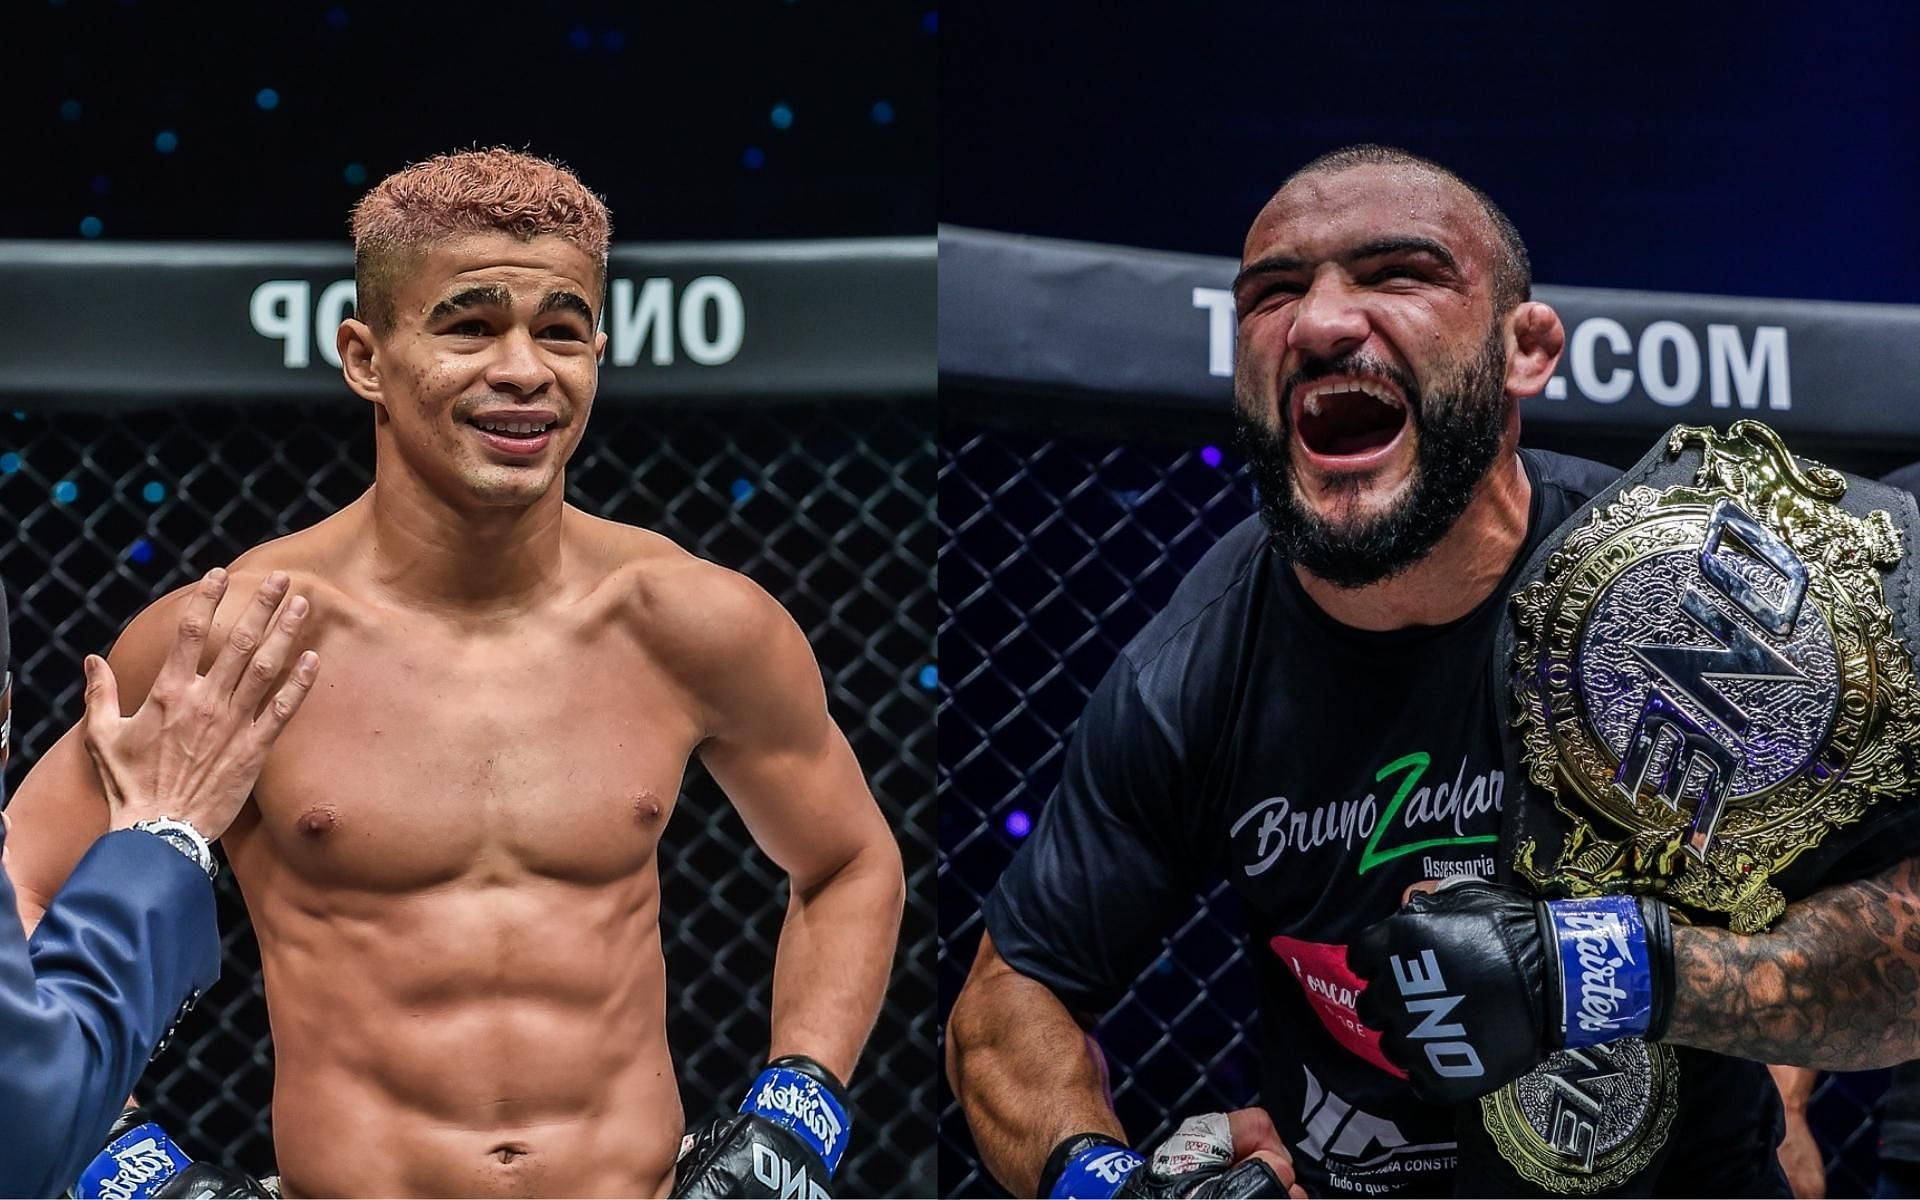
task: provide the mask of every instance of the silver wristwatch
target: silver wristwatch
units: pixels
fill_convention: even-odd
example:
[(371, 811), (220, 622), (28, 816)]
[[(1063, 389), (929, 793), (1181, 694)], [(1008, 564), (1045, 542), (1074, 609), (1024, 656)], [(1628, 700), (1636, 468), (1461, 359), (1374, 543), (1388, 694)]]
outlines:
[(141, 820), (129, 828), (149, 833), (165, 841), (191, 860), (205, 872), (211, 881), (217, 874), (218, 867), (208, 840), (189, 823), (162, 816), (158, 819)]

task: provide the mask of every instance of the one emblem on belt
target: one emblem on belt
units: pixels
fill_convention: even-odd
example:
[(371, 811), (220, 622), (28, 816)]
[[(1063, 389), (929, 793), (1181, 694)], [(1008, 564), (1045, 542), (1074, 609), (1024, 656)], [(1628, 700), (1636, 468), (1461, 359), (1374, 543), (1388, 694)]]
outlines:
[(1645, 1167), (1664, 1142), (1676, 1109), (1677, 1071), (1672, 1049), (1633, 1038), (1608, 1044), (1558, 1052), (1535, 1070), (1480, 1100), (1483, 1122), (1500, 1154), (1528, 1181), (1556, 1195), (1583, 1195), (1615, 1187)]
[(1861, 519), (1836, 506), (1848, 484), (1837, 471), (1796, 461), (1766, 425), (1740, 420), (1724, 435), (1699, 427), (1678, 426), (1668, 437), (1668, 454), (1701, 446), (1704, 460), (1691, 486), (1627, 488), (1550, 554), (1543, 577), (1515, 595), (1519, 632), (1514, 679), (1529, 778), (1573, 821), (1557, 861), (1543, 870), (1530, 839), (1518, 847), (1515, 869), (1546, 894), (1579, 896), (1623, 892), (1660, 894), (1688, 915), (1750, 934), (1763, 930), (1784, 910), (1785, 897), (1769, 880), (1835, 828), (1856, 822), (1876, 799), (1908, 795), (1920, 781), (1920, 700), (1910, 659), (1882, 595), (1881, 572), (1902, 554), (1900, 533), (1883, 510)]

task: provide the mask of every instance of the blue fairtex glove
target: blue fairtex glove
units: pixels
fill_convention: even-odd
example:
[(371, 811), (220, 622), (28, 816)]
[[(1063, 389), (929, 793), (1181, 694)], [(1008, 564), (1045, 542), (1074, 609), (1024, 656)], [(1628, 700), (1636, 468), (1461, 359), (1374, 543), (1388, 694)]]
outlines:
[(253, 1177), (208, 1163), (196, 1163), (175, 1144), (161, 1126), (149, 1120), (145, 1110), (136, 1106), (125, 1109), (110, 1128), (106, 1148), (89, 1164), (68, 1194), (77, 1200), (169, 1200), (180, 1197), (208, 1200), (273, 1196)]
[(717, 1120), (697, 1135), (687, 1135), (676, 1166), (675, 1198), (801, 1198), (805, 1200), (831, 1200), (830, 1181), (844, 1153), (850, 1126), (845, 1088), (821, 1064), (803, 1056), (784, 1056), (768, 1064), (750, 1089), (736, 1115)]
[(1382, 1052), (1407, 1072), (1417, 1094), (1430, 1102), (1454, 1104), (1487, 1094), (1533, 1069), (1559, 1049), (1576, 1049), (1632, 1037), (1659, 1040), (1668, 1028), (1674, 988), (1672, 934), (1668, 907), (1656, 898), (1622, 896), (1546, 901), (1514, 888), (1472, 879), (1414, 895), (1400, 911), (1363, 931), (1348, 949), (1348, 966), (1368, 984), (1356, 1007), (1362, 1023), (1382, 1032)]
[(1268, 1164), (1253, 1157), (1233, 1166), (1233, 1143), (1228, 1116), (1218, 1113), (1189, 1119), (1145, 1156), (1104, 1134), (1090, 1133), (1066, 1139), (1054, 1149), (1040, 1175), (1040, 1194), (1054, 1200), (1168, 1200), (1175, 1197), (1209, 1200), (1243, 1200), (1289, 1196), (1288, 1188)]

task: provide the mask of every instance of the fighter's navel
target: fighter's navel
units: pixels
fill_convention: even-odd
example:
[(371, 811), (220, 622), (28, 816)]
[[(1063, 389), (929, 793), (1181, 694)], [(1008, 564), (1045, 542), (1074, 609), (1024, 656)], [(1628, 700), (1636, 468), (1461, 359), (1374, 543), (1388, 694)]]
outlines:
[(510, 1143), (497, 1146), (488, 1153), (503, 1164), (509, 1164), (531, 1152), (525, 1144), (515, 1143)]
[(316, 806), (305, 811), (297, 818), (296, 827), (303, 836), (315, 838), (322, 837), (332, 832), (337, 823), (337, 813), (329, 806)]

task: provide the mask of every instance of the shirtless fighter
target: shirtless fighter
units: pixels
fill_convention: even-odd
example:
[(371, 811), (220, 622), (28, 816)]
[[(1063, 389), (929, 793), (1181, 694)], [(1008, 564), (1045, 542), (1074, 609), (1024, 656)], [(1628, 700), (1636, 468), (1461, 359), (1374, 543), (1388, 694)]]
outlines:
[[(437, 157), (385, 179), (354, 212), (358, 312), (336, 335), (347, 384), (374, 409), (377, 479), (365, 495), (316, 526), (254, 548), (235, 564), (230, 597), (246, 597), (275, 569), (312, 602), (301, 642), (326, 659), (327, 675), (267, 761), (251, 804), (223, 839), (259, 937), (276, 1060), (274, 1142), (285, 1195), (824, 1195), (849, 1133), (843, 1087), (881, 1003), (905, 892), (900, 853), (831, 717), (806, 638), (777, 603), (745, 578), (695, 558), (656, 534), (593, 517), (564, 503), (563, 476), (595, 399), (609, 228), (606, 207), (565, 170), (524, 154), (493, 150)], [(792, 885), (773, 981), (769, 1060), (740, 1111), (687, 1140), (668, 1046), (657, 849), (695, 752)], [(34, 920), (107, 817), (78, 737), (71, 731), (35, 766), (14, 803), (14, 875)], [(188, 592), (167, 595), (134, 619), (109, 656), (126, 706), (138, 705), (158, 671)], [(209, 645), (221, 645), (242, 604), (222, 606)]]

